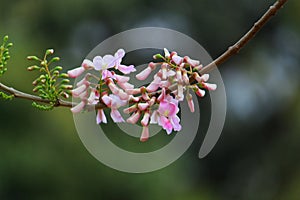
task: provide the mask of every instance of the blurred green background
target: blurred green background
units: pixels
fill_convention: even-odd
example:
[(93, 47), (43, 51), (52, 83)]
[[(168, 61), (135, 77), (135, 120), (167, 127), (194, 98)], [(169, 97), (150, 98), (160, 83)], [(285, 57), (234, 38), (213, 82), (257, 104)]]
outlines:
[[(0, 100), (0, 199), (120, 199), (127, 200), (142, 199), (146, 200), (167, 199), (184, 200), (246, 199), (265, 200), (274, 199), (295, 200), (300, 198), (300, 85), (299, 81), (300, 43), (300, 1), (289, 1), (286, 5), (241, 52), (219, 67), (223, 76), (228, 98), (228, 111), (225, 127), (221, 137), (213, 151), (205, 158), (200, 160), (197, 156), (205, 130), (205, 124), (191, 147), (181, 158), (171, 165), (161, 170), (146, 174), (127, 174), (106, 167), (91, 156), (80, 141), (75, 129), (71, 112), (65, 108), (58, 108), (50, 112), (42, 112), (31, 107), (30, 102), (18, 99), (11, 101)], [(27, 55), (36, 54), (42, 55), (46, 48), (55, 48), (57, 55), (62, 56), (62, 64), (68, 69), (78, 66), (91, 49), (109, 36), (131, 28), (153, 26), (170, 28), (188, 35), (203, 45), (213, 58), (217, 57), (246, 32), (273, 2), (273, 0), (211, 0), (167, 1), (113, 0), (109, 1), (97, 0), (78, 0), (48, 1), (26, 0), (20, 1), (0, 0), (0, 37), (8, 34), (15, 45), (11, 51), (12, 59), (9, 64), (9, 70), (2, 79), (4, 83), (24, 91), (30, 92), (32, 88), (31, 83), (35, 75), (27, 72), (26, 68), (30, 63), (25, 59)]]

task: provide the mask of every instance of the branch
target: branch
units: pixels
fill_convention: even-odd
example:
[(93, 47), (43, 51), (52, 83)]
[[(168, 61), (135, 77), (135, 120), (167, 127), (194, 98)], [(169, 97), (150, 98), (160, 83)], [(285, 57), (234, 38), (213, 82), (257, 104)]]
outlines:
[[(3, 91), (7, 92), (7, 93), (12, 95), (17, 98), (23, 98), (21, 99), (31, 100), (35, 102), (39, 102), (43, 103), (48, 104), (52, 103), (52, 101), (33, 95), (22, 92), (11, 87), (9, 87), (1, 83), (0, 84), (0, 89)], [(59, 99), (54, 105), (56, 107), (62, 106), (63, 107), (71, 107), (73, 106), (72, 102), (70, 102), (62, 100)]]
[[(220, 56), (200, 70), (200, 74), (208, 73), (227, 60), (232, 56), (236, 54), (255, 36), (257, 32), (261, 30), (264, 25), (270, 20), (287, 1), (288, 0), (277, 0), (254, 25), (244, 36)], [(52, 101), (33, 95), (22, 92), (13, 88), (0, 83), (0, 89), (12, 95), (17, 98), (20, 98), (34, 101), (35, 102), (39, 102), (47, 104), (53, 103)], [(71, 107), (77, 104), (59, 99), (54, 104), (55, 107)], [(97, 110), (105, 107), (106, 106), (102, 104), (98, 104), (94, 106)]]
[(219, 65), (223, 63), (227, 60), (232, 56), (238, 53), (261, 29), (277, 12), (288, 0), (277, 0), (265, 13), (254, 25), (242, 38), (233, 45), (229, 47), (227, 51), (226, 51), (212, 62), (200, 70), (200, 74), (202, 74), (207, 73), (211, 71)]

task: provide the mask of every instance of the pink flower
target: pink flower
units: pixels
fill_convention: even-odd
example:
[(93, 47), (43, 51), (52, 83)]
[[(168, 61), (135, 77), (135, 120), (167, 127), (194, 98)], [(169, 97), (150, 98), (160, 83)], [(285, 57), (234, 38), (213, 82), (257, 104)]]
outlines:
[(106, 70), (114, 67), (116, 63), (116, 60), (114, 56), (110, 55), (106, 55), (102, 58), (103, 57), (99, 56), (94, 57), (93, 61), (94, 67), (95, 70), (100, 71)]
[(152, 70), (149, 66), (146, 68), (138, 74), (136, 76), (137, 79), (140, 80), (144, 80), (149, 76), (152, 71)]
[(134, 124), (136, 124), (139, 119), (141, 115), (140, 111), (138, 111), (136, 112), (129, 117), (126, 121), (129, 123)]
[(197, 60), (194, 60), (187, 56), (184, 57), (184, 62), (185, 62), (192, 66), (193, 67), (195, 67), (199, 65), (201, 63)]
[(148, 126), (150, 117), (150, 113), (149, 112), (145, 112), (145, 113), (142, 120), (141, 121), (142, 126)]
[(168, 96), (169, 101), (166, 100), (166, 99), (161, 102), (160, 101), (159, 107), (157, 111), (159, 115), (159, 118), (155, 119), (159, 122), (157, 123), (162, 126), (167, 132), (167, 134), (171, 134), (173, 128), (176, 132), (177, 131), (181, 130), (181, 125), (179, 124), (180, 120), (178, 116), (176, 115), (179, 110), (178, 105), (178, 101), (177, 101), (170, 96)]
[(156, 91), (159, 87), (161, 82), (161, 78), (157, 76), (155, 76), (153, 81), (148, 85), (146, 89), (148, 92), (152, 92)]
[(193, 112), (195, 111), (194, 106), (194, 104), (192, 96), (189, 92), (186, 96), (186, 97), (190, 111)]
[(111, 117), (115, 123), (118, 123), (125, 122), (121, 115), (117, 109), (111, 109), (111, 114), (110, 112)]
[(179, 65), (183, 62), (183, 58), (179, 56), (176, 54), (171, 57), (173, 62), (177, 65)]
[(100, 122), (107, 123), (107, 120), (105, 115), (103, 109), (99, 109), (97, 113), (96, 121), (98, 125), (99, 124), (102, 123)]
[(80, 103), (75, 106), (71, 108), (71, 111), (74, 113), (78, 113), (82, 111), (85, 105), (85, 103), (86, 102), (82, 101)]
[(196, 94), (200, 97), (204, 97), (205, 93), (205, 90), (203, 90), (199, 88), (196, 86), (194, 89)]
[(116, 69), (117, 69), (123, 73), (124, 74), (128, 74), (132, 72), (136, 71), (136, 70), (133, 65), (128, 66), (124, 65), (121, 64), (122, 60), (122, 59), (125, 55), (125, 51), (122, 49), (120, 49), (115, 53), (114, 58), (115, 56), (115, 61)]
[(85, 68), (81, 66), (81, 67), (76, 68), (72, 70), (70, 70), (67, 72), (70, 78), (76, 78), (82, 74), (85, 70)]
[(116, 95), (112, 94), (108, 95), (106, 95), (102, 96), (102, 100), (110, 109), (111, 107), (111, 114), (110, 112), (111, 118), (112, 118), (114, 122), (118, 123), (119, 122), (124, 122), (124, 120), (120, 113), (119, 114), (118, 108), (119, 108), (126, 105), (127, 103), (127, 101), (120, 99), (120, 97)]
[(137, 111), (137, 105), (136, 104), (123, 110), (124, 113), (129, 114), (133, 112)]
[(78, 97), (85, 92), (86, 92), (87, 86), (88, 85), (84, 84), (72, 90), (72, 94), (74, 97)]
[(164, 48), (164, 52), (165, 58), (170, 58), (170, 54), (168, 50), (169, 49)]
[(135, 65), (128, 65), (130, 66), (123, 65), (119, 65), (118, 64), (117, 69), (123, 73), (124, 74), (128, 74), (132, 72), (135, 72), (136, 70), (134, 66)]
[(203, 87), (208, 90), (216, 90), (217, 86), (216, 84), (204, 83), (202, 83)]
[(149, 138), (149, 127), (147, 126), (143, 126), (142, 135), (141, 133), (140, 141), (143, 142), (147, 141)]
[(116, 80), (117, 80), (118, 83), (124, 83), (129, 81), (130, 79), (130, 77), (119, 75), (116, 74), (114, 75)]
[(134, 85), (131, 84), (127, 82), (117, 82), (120, 87), (127, 92), (127, 90), (134, 89)]
[(149, 106), (149, 104), (147, 103), (138, 103), (138, 106), (139, 110), (143, 111), (147, 109)]

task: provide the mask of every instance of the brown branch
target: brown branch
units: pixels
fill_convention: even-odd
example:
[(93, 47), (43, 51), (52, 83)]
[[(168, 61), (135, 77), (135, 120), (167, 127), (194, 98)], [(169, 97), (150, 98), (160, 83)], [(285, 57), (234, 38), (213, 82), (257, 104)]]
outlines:
[[(230, 47), (220, 56), (200, 70), (200, 74), (208, 73), (214, 69), (219, 65), (223, 63), (227, 60), (232, 56), (238, 53), (256, 34), (277, 12), (287, 1), (288, 0), (277, 0), (254, 25), (240, 40)], [(12, 95), (17, 98), (20, 98), (30, 100), (47, 104), (54, 103), (49, 100), (33, 95), (22, 92), (11, 87), (9, 87), (1, 83), (0, 84), (0, 90), (7, 92), (7, 93)], [(60, 99), (53, 105), (56, 107), (62, 106), (63, 107), (69, 107), (69, 108), (77, 104), (68, 101), (60, 100)], [(95, 105), (95, 109), (100, 109), (105, 107), (106, 106), (102, 104), (99, 104)]]
[(236, 54), (254, 37), (258, 31), (260, 31), (263, 26), (274, 16), (277, 12), (288, 0), (277, 0), (265, 13), (254, 25), (242, 38), (233, 45), (229, 47), (227, 51), (226, 51), (212, 62), (204, 67), (200, 72), (200, 74), (208, 73), (219, 65), (223, 63), (227, 60), (232, 56)]
[[(31, 100), (35, 102), (38, 102), (48, 104), (53, 103), (52, 101), (33, 95), (22, 92), (11, 87), (9, 87), (1, 83), (0, 84), (0, 89), (11, 95), (12, 95), (17, 98), (23, 98), (21, 99)], [(71, 107), (73, 106), (72, 102), (70, 102), (62, 100), (58, 100), (54, 105), (56, 107), (62, 106), (63, 107)]]

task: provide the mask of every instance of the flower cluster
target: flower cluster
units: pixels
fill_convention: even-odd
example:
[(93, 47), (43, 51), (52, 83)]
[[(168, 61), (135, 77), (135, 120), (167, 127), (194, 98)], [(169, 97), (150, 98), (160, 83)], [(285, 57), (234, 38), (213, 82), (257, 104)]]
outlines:
[[(134, 65), (126, 66), (121, 63), (126, 51), (119, 49), (114, 56), (108, 55), (103, 57), (97, 56), (92, 61), (88, 60), (84, 60), (82, 66), (68, 72), (69, 76), (75, 78), (81, 75), (84, 71), (91, 70), (100, 71), (100, 77), (87, 73), (82, 80), (77, 83), (76, 87), (72, 92), (73, 97), (80, 98), (81, 102), (71, 109), (73, 113), (77, 113), (81, 111), (88, 105), (103, 104), (112, 111), (110, 114), (114, 122), (125, 122), (119, 111), (119, 108), (128, 104), (129, 106), (122, 111), (131, 116), (125, 121), (132, 124), (140, 123), (143, 127), (140, 141), (146, 141), (149, 137), (149, 124), (159, 124), (169, 135), (174, 131), (181, 131), (180, 119), (177, 115), (179, 111), (179, 103), (186, 98), (191, 112), (195, 111), (191, 91), (200, 97), (205, 96), (205, 90), (215, 90), (217, 86), (214, 84), (206, 83), (210, 76), (207, 74), (200, 75), (199, 71), (202, 67), (199, 61), (194, 60), (187, 56), (181, 57), (175, 52), (170, 52), (164, 48), (164, 56), (158, 54), (153, 57), (159, 62), (150, 62), (144, 70), (136, 75), (137, 79), (143, 81), (152, 73), (156, 72), (151, 83), (145, 87), (136, 88), (128, 82), (130, 78), (124, 75), (135, 71)], [(103, 109), (98, 109), (96, 120), (97, 123), (107, 123)], [(90, 80), (92, 78), (98, 81), (95, 85)], [(122, 73), (122, 75), (117, 74), (116, 70)]]

